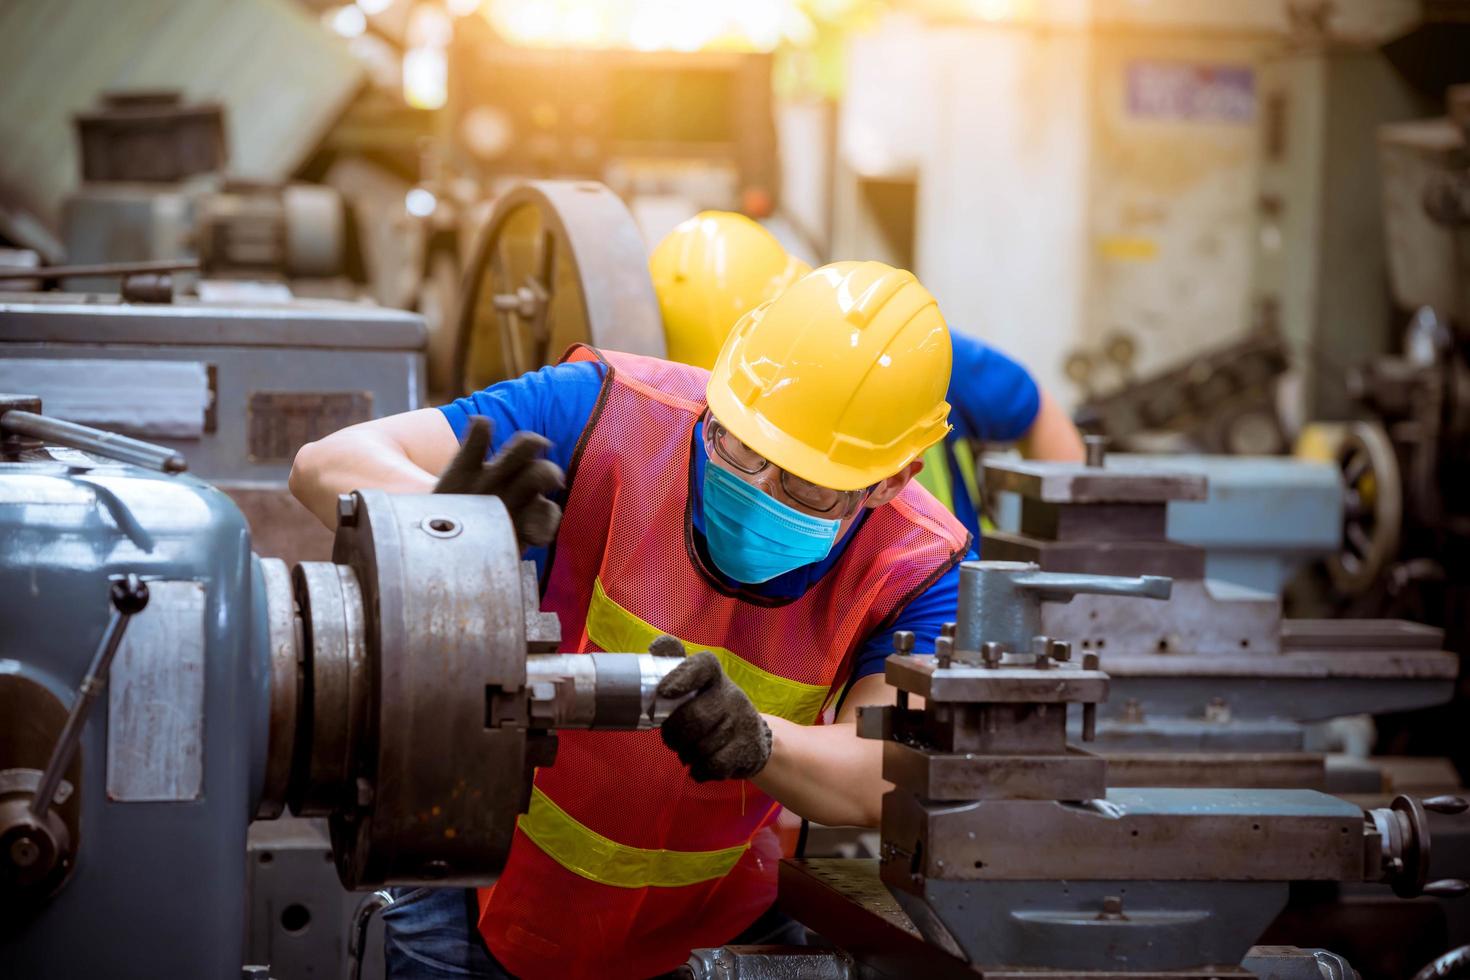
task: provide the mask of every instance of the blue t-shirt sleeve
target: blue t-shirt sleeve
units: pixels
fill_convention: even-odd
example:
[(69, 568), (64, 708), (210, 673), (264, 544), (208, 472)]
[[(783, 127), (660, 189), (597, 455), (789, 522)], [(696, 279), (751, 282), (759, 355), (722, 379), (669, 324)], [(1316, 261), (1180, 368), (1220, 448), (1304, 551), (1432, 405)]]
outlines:
[[(477, 415), (490, 418), (493, 428), (491, 447), (487, 455), (493, 455), (517, 430), (534, 432), (546, 437), (551, 444), (546, 456), (567, 472), (577, 445), (595, 409), (601, 392), (605, 367), (599, 362), (576, 362), (545, 367), (517, 378), (495, 384), (439, 408), (461, 443), (468, 431), (470, 418)], [(545, 579), (548, 550), (545, 546), (526, 549), (524, 557), (536, 563), (538, 577)], [(565, 505), (565, 492), (553, 495), (555, 501)]]
[(486, 416), (494, 426), (490, 454), (494, 454), (517, 431), (536, 432), (553, 443), (546, 456), (565, 471), (600, 396), (605, 366), (596, 362), (576, 362), (545, 367), (517, 378), (495, 384), (439, 408), (459, 440), (463, 442), (472, 416)]
[[(944, 623), (955, 621), (957, 613), (960, 569), (957, 563), (902, 610), (889, 629), (869, 637), (855, 657), (850, 684), (864, 677), (883, 672), (885, 659), (893, 653), (893, 632), (908, 630), (915, 635), (914, 653), (933, 654), (935, 641)], [(965, 560), (976, 560), (978, 556), (972, 547)]]
[(1040, 391), (1030, 374), (1017, 362), (977, 339), (957, 332), (951, 332), (953, 359), (951, 378), (947, 399), (951, 406), (950, 422), (955, 426), (955, 437), (994, 442), (1007, 442), (1021, 439), (1034, 423), (1040, 407)]

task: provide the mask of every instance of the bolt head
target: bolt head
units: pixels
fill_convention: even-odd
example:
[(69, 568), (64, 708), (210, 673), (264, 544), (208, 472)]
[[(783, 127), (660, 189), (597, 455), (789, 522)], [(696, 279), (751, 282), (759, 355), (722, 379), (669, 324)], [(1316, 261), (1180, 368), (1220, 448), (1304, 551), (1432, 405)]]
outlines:
[(358, 519), (358, 499), (355, 494), (348, 493), (339, 495), (337, 501), (337, 510), (339, 521), (339, 526), (355, 527)]
[(29, 837), (22, 837), (13, 841), (10, 848), (10, 860), (16, 866), (22, 868), (29, 868), (39, 860), (41, 853), (40, 847)]

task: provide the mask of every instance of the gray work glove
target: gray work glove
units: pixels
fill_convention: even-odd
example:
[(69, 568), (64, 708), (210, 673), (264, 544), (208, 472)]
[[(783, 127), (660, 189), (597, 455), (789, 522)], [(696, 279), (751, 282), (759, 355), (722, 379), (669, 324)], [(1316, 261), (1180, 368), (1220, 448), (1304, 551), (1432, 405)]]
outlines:
[(725, 675), (717, 658), (707, 650), (686, 660), (663, 678), (655, 692), (661, 698), (676, 698), (692, 693), (696, 695), (675, 710), (663, 723), (661, 730), (663, 740), (690, 769), (690, 775), (696, 782), (750, 778), (763, 770), (771, 753), (772, 733), (748, 696)]
[(515, 433), (490, 461), (484, 460), (492, 439), (492, 424), (488, 418), (477, 416), (471, 419), (470, 428), (458, 453), (439, 477), (434, 492), (490, 495), (499, 497), (509, 512), (521, 548), (547, 545), (554, 539), (561, 516), (561, 508), (546, 496), (564, 488), (564, 475), (559, 466), (541, 456), (552, 444), (541, 435), (523, 431)]

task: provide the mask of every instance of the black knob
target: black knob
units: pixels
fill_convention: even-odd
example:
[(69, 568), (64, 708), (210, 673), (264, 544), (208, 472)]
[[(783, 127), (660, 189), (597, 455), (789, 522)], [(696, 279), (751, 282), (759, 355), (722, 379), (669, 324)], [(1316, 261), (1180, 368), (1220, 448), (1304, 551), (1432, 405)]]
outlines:
[(1458, 814), (1463, 812), (1470, 806), (1470, 802), (1460, 796), (1446, 795), (1427, 798), (1422, 801), (1424, 808), (1430, 811), (1445, 814)]
[(1459, 879), (1441, 879), (1427, 883), (1422, 890), (1424, 894), (1443, 898), (1460, 897), (1470, 891), (1470, 885)]
[(149, 597), (148, 586), (135, 574), (130, 573), (125, 576), (114, 577), (111, 584), (110, 597), (112, 603), (119, 613), (128, 616), (136, 614), (146, 607)]

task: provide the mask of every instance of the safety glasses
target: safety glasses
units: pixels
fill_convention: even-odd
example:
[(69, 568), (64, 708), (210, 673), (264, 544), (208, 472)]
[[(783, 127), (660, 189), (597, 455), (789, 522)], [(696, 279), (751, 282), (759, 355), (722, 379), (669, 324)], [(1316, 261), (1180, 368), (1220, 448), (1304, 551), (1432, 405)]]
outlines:
[[(839, 491), (809, 482), (779, 467), (775, 467), (779, 475), (779, 484), (784, 494), (795, 504), (815, 514), (835, 519), (844, 519), (852, 515), (877, 485), (859, 490)], [(712, 458), (717, 457), (738, 472), (750, 476), (757, 475), (775, 465), (730, 433), (709, 411), (705, 413), (703, 427), (703, 435), (707, 454)]]

